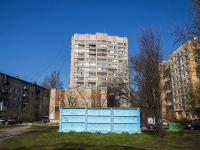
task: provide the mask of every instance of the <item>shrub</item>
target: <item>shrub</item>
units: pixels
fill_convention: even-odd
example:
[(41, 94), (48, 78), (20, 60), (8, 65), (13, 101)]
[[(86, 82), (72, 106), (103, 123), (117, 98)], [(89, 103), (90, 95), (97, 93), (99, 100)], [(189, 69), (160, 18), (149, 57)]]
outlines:
[(22, 113), (24, 114), (20, 114), (19, 117), (21, 119), (25, 122), (33, 122), (34, 121), (34, 117), (29, 114), (28, 114)]

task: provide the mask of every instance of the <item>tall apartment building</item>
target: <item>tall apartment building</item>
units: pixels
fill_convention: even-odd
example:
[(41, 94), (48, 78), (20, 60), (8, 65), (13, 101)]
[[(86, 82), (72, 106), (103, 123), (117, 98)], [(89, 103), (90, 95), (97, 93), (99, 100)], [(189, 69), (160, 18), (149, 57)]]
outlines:
[(19, 79), (19, 77), (14, 77), (1, 73), (0, 74), (0, 114), (10, 115), (14, 115), (16, 116), (21, 113), (27, 109), (26, 113), (31, 115), (37, 119), (43, 115), (47, 115), (49, 111), (49, 103), (50, 91), (47, 89), (40, 86), (35, 83), (32, 83)]
[(185, 118), (190, 119), (194, 118), (194, 113), (189, 102), (188, 91), (188, 87), (190, 84), (194, 84), (198, 82), (199, 80), (199, 76), (198, 78), (196, 67), (197, 67), (197, 63), (195, 59), (195, 55), (193, 51), (193, 47), (192, 46), (191, 41), (187, 41), (170, 54), (170, 62), (171, 76), (171, 80), (173, 99), (173, 107), (176, 118), (179, 119)]
[(126, 37), (110, 36), (104, 33), (97, 33), (95, 34), (73, 34), (71, 41), (71, 55), (70, 78), (70, 87), (92, 87), (96, 88), (102, 85), (102, 83), (106, 81), (110, 78), (119, 77), (125, 81), (123, 82), (129, 82), (128, 65), (128, 40)]

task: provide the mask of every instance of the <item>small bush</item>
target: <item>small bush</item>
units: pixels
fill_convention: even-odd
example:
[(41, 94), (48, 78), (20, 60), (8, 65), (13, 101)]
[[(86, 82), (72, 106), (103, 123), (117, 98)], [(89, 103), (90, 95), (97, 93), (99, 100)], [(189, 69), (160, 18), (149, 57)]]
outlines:
[(25, 122), (33, 122), (34, 121), (34, 117), (29, 114), (20, 114), (19, 117), (21, 119)]

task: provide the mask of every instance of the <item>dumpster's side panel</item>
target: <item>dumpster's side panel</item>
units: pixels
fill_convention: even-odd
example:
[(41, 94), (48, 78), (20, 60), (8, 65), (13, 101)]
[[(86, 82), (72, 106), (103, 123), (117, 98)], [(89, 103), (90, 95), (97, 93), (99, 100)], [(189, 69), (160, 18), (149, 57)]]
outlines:
[(111, 132), (120, 133), (124, 132), (133, 133), (139, 133), (141, 132), (140, 127), (140, 113), (138, 108), (61, 108), (60, 113), (60, 120), (59, 131), (62, 132), (76, 131), (77, 132), (97, 132), (106, 133)]
[(87, 111), (87, 131), (90, 132), (101, 132), (106, 133), (111, 132), (111, 109), (109, 108), (88, 108)]
[(60, 111), (60, 126), (59, 131), (62, 132), (67, 132), (72, 131), (81, 132), (86, 131), (86, 118), (85, 113), (86, 115), (86, 109), (84, 108), (61, 108)]
[(140, 124), (138, 121), (138, 111), (139, 111), (138, 109), (128, 108), (113, 108), (113, 127), (112, 131), (118, 133), (127, 132), (132, 133), (136, 133), (134, 132), (140, 133), (140, 126), (139, 128), (137, 127), (141, 125)]

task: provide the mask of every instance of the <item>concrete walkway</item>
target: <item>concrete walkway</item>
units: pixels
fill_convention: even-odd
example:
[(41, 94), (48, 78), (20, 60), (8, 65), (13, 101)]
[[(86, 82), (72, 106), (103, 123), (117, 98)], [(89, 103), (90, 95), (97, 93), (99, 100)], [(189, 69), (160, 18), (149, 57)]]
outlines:
[(10, 137), (18, 135), (26, 132), (30, 131), (31, 125), (24, 125), (26, 126), (22, 125), (24, 126), (19, 125), (19, 127), (10, 128), (6, 128), (0, 129), (0, 141)]

